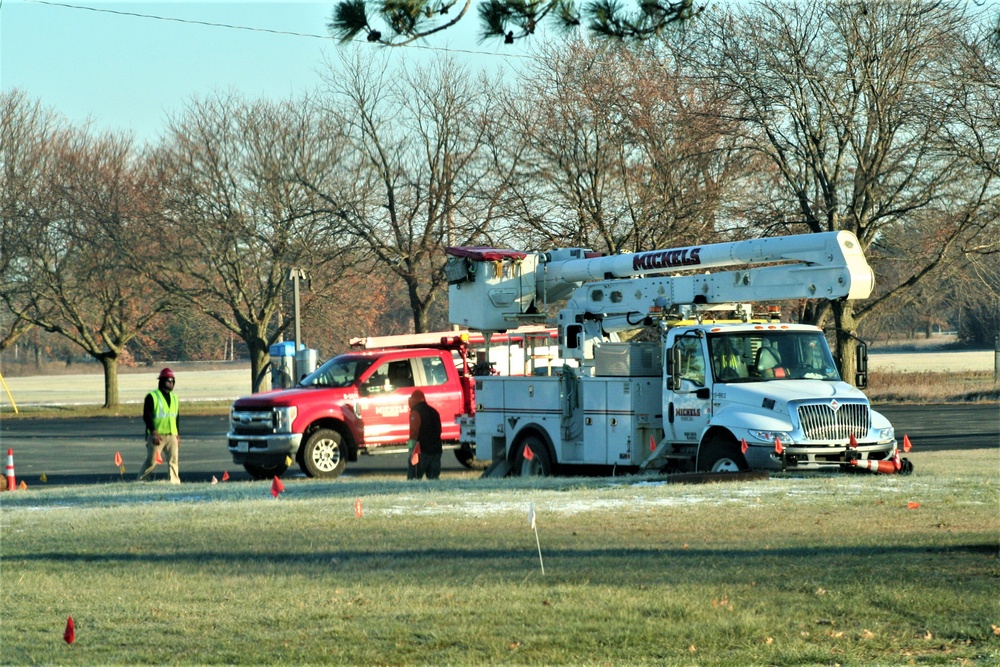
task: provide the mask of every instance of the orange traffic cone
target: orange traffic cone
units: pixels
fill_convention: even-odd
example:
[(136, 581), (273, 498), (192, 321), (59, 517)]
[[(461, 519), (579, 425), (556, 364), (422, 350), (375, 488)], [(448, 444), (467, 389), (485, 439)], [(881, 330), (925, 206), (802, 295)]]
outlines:
[(896, 472), (896, 468), (892, 460), (885, 461), (867, 460), (851, 460), (847, 463), (852, 466), (878, 473), (887, 474), (892, 474)]
[(7, 455), (6, 468), (7, 491), (13, 491), (17, 488), (15, 476), (15, 470), (14, 466), (13, 453), (12, 449), (8, 449)]

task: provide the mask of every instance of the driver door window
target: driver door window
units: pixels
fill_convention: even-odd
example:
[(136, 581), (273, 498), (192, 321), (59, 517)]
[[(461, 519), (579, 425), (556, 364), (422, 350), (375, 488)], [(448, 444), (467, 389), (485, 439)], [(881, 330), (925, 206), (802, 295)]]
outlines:
[(680, 376), (682, 380), (687, 380), (699, 387), (705, 387), (705, 362), (700, 340), (692, 337), (679, 338), (676, 344), (680, 351)]

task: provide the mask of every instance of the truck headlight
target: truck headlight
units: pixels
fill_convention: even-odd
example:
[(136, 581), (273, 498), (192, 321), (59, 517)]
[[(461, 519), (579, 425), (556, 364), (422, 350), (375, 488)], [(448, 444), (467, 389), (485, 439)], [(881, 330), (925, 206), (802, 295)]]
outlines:
[(297, 407), (291, 406), (289, 407), (282, 407), (274, 408), (274, 431), (280, 433), (291, 433), (293, 422), (297, 415)]
[(763, 431), (759, 430), (751, 430), (750, 434), (754, 437), (762, 441), (773, 443), (776, 438), (780, 439), (783, 444), (792, 444), (792, 438), (790, 434), (786, 432)]
[(894, 438), (894, 427), (889, 427), (887, 428), (883, 428), (878, 431), (878, 440), (881, 441), (890, 440)]

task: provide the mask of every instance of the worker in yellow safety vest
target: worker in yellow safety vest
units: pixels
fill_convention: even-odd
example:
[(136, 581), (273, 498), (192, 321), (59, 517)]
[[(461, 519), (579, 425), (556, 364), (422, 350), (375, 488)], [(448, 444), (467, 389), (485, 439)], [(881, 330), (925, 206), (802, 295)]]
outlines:
[(178, 417), (179, 400), (174, 392), (175, 377), (170, 368), (163, 368), (158, 377), (158, 388), (147, 395), (144, 402), (143, 417), (146, 429), (146, 440), (147, 456), (138, 477), (140, 481), (149, 477), (159, 462), (167, 463), (170, 483), (180, 484), (178, 465), (179, 442)]

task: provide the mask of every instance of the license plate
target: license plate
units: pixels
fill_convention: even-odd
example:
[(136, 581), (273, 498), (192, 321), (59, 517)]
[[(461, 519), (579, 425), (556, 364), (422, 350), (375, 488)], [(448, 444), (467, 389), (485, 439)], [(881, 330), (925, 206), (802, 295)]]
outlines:
[(248, 452), (249, 446), (249, 441), (237, 441), (237, 452), (244, 453)]

